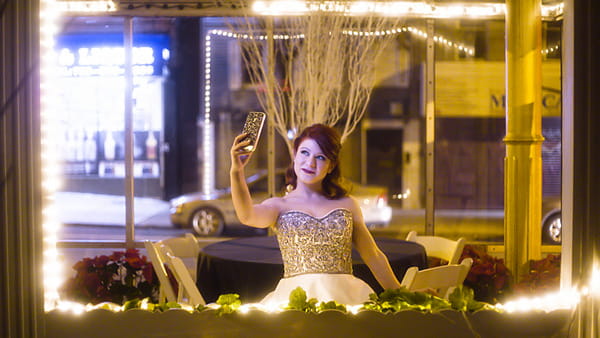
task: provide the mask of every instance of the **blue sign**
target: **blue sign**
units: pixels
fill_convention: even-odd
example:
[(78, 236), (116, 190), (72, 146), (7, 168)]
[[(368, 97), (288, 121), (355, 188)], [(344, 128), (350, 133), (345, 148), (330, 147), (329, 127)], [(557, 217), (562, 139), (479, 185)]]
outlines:
[[(60, 65), (63, 69), (63, 75), (72, 76), (87, 76), (122, 75), (124, 71), (124, 39), (123, 34), (112, 33), (108, 34), (64, 34), (57, 37), (56, 47)], [(133, 69), (134, 75), (162, 75), (164, 65), (168, 58), (170, 40), (167, 34), (133, 34)]]

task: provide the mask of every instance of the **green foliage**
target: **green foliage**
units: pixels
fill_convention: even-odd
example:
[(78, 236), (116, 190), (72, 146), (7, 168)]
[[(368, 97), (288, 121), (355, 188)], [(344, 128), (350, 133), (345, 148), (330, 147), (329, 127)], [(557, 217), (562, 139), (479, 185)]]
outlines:
[(236, 312), (239, 307), (241, 306), (241, 302), (239, 294), (223, 294), (222, 296), (221, 294), (215, 303), (221, 306), (217, 310), (217, 315), (230, 314)]
[(300, 287), (298, 287), (290, 293), (288, 307), (287, 305), (286, 309), (291, 309), (298, 310), (306, 312), (316, 312), (317, 310), (316, 305), (318, 301), (314, 298), (308, 299), (307, 301), (307, 296), (305, 291)]
[(370, 300), (364, 303), (364, 308), (366, 309), (378, 311), (385, 313), (391, 313), (406, 309), (411, 309), (421, 311), (437, 311), (451, 308), (448, 301), (425, 292), (413, 292), (409, 291), (404, 287), (397, 289), (389, 289), (384, 291), (378, 295), (374, 293), (370, 295)]
[(173, 308), (182, 308), (182, 307), (179, 303), (175, 302), (166, 302), (164, 303), (160, 303), (155, 305), (154, 310), (159, 312), (163, 312)]
[(306, 292), (299, 286), (290, 293), (288, 306), (285, 308), (306, 312), (310, 312), (314, 313), (326, 310), (338, 310), (343, 312), (347, 312), (346, 306), (337, 302), (334, 300), (326, 302), (321, 302), (319, 303), (317, 299), (313, 298), (308, 299)]
[(461, 285), (455, 289), (449, 296), (449, 300), (452, 309), (459, 311), (468, 312), (472, 312), (477, 311), (483, 309), (492, 309), (491, 305), (487, 303), (478, 301), (474, 299), (474, 292), (471, 288)]
[(140, 299), (136, 298), (136, 299), (129, 300), (124, 303), (123, 306), (123, 311), (136, 308), (140, 308), (141, 303)]
[[(399, 289), (388, 289), (378, 295), (374, 293), (370, 294), (370, 300), (363, 304), (363, 309), (371, 310), (386, 313), (392, 313), (408, 309), (426, 312), (434, 312), (449, 309), (465, 312), (472, 312), (484, 309), (492, 310), (496, 309), (489, 304), (475, 300), (473, 289), (459, 285), (451, 294), (448, 301), (426, 292), (412, 292), (403, 287)], [(284, 309), (302, 311), (308, 313), (316, 313), (326, 310), (336, 310), (347, 312), (346, 306), (335, 301), (320, 302), (314, 298), (308, 299), (307, 294), (300, 286), (290, 293), (288, 306)], [(150, 298), (140, 299), (136, 298), (126, 301), (123, 305), (122, 310), (142, 308), (152, 312), (163, 312), (175, 308), (183, 308), (178, 302), (152, 303)], [(216, 302), (219, 306), (216, 310), (217, 315), (231, 314), (236, 312), (242, 304), (239, 294), (225, 294), (220, 296)], [(199, 312), (209, 308), (204, 305), (198, 305), (192, 310)], [(99, 304), (99, 308), (111, 309), (110, 303)]]
[[(182, 308), (182, 305), (176, 302), (153, 303), (150, 298), (136, 299), (138, 298), (126, 301), (122, 306), (122, 311), (133, 309), (138, 309), (143, 308), (151, 312), (162, 312), (166, 311), (170, 309), (178, 309)], [(108, 303), (104, 303), (99, 306), (99, 308), (110, 309), (111, 307)], [(205, 305), (199, 305), (193, 310), (200, 311), (205, 309)]]
[(321, 302), (317, 307), (317, 312), (323, 311), (326, 310), (338, 310), (343, 312), (347, 312), (346, 306), (337, 302), (334, 300), (327, 302)]
[(399, 289), (392, 289), (386, 290), (378, 295), (374, 293), (370, 295), (370, 300), (364, 303), (364, 308), (385, 313), (393, 313), (402, 310), (409, 309), (426, 312), (434, 312), (449, 309), (466, 312), (471, 312), (483, 309), (494, 309), (490, 304), (474, 300), (474, 291), (468, 287), (460, 286), (453, 291), (448, 300), (436, 296), (425, 292), (412, 292), (403, 287)]

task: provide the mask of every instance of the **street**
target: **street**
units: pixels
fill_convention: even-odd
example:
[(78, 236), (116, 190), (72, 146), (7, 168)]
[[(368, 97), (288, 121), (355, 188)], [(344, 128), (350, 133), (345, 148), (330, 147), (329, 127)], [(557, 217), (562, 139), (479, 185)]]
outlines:
[[(125, 214), (123, 197), (91, 194), (59, 193), (56, 197), (58, 213), (63, 226), (58, 236), (60, 241), (79, 242), (76, 246), (59, 244), (62, 255), (62, 262), (67, 270), (83, 257), (92, 257), (103, 254), (107, 255), (123, 249), (106, 247), (87, 247), (85, 242), (125, 242)], [(471, 243), (499, 244), (502, 240), (503, 232), (503, 211), (457, 211), (436, 211), (435, 232), (438, 235), (454, 239), (463, 236)], [(144, 198), (136, 198), (134, 203), (135, 215), (135, 241), (140, 242), (146, 240), (156, 241), (172, 237), (177, 237), (193, 230), (189, 229), (179, 229), (172, 226), (169, 217), (169, 203), (160, 200)], [(375, 237), (390, 237), (403, 239), (413, 229), (420, 233), (425, 233), (425, 210), (405, 210), (394, 207), (390, 224), (386, 227), (371, 230)], [(240, 226), (229, 228), (223, 237), (199, 238), (200, 245), (204, 246), (214, 242), (234, 237), (258, 235), (255, 228)]]
[[(60, 220), (64, 225), (59, 237), (62, 241), (123, 241), (125, 237), (125, 222), (124, 197), (92, 194), (68, 193), (63, 192), (56, 195), (58, 213)], [(436, 212), (435, 225), (435, 231), (436, 235), (452, 238), (464, 237), (471, 242), (501, 242), (503, 234), (503, 210), (473, 210), (469, 211), (457, 210), (442, 210)], [(169, 217), (169, 202), (148, 198), (136, 198), (134, 205), (135, 237), (137, 241), (150, 240), (159, 240), (165, 238), (179, 236), (187, 232), (192, 232), (192, 229), (178, 229), (172, 226)], [(376, 236), (382, 236), (402, 238), (411, 230), (415, 230), (420, 233), (425, 233), (425, 211), (421, 209), (413, 210), (394, 208), (391, 221), (387, 227), (372, 229), (372, 233)], [(256, 229), (248, 227), (237, 226), (227, 230), (225, 237), (252, 236), (257, 235)]]

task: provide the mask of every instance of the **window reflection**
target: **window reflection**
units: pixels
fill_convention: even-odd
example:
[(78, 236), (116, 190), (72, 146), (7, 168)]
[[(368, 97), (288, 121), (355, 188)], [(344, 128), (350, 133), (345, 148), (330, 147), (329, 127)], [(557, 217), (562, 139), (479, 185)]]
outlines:
[[(505, 97), (504, 92), (504, 21), (447, 20), (435, 23), (435, 33), (448, 41), (472, 48), (473, 54), (436, 40), (435, 68), (436, 140), (435, 168), (436, 234), (449, 237), (463, 236), (472, 241), (502, 242), (503, 233)], [(143, 213), (144, 199), (136, 203), (136, 239), (174, 235), (140, 230), (145, 225), (159, 225), (174, 232), (168, 216), (168, 200), (183, 194), (202, 190), (204, 154), (203, 125), (197, 122), (202, 111), (205, 72), (203, 38), (211, 28), (228, 29), (222, 18), (136, 18), (134, 22), (134, 170), (136, 198), (151, 198), (160, 215)], [(65, 21), (64, 29), (57, 42), (61, 78), (57, 85), (60, 106), (64, 184), (61, 194), (66, 199), (83, 201), (77, 193), (117, 196), (113, 205), (125, 220), (123, 197), (124, 158), (122, 50), (122, 18), (76, 17)], [(349, 138), (348, 154), (344, 156), (346, 175), (354, 181), (388, 187), (388, 200), (395, 210), (391, 225), (380, 234), (402, 237), (410, 230), (424, 231), (425, 158), (423, 100), (425, 41), (420, 33), (425, 31), (424, 20), (408, 20), (404, 26), (415, 28), (398, 34), (395, 42), (378, 61), (375, 86), (362, 127)], [(222, 36), (212, 40), (211, 93), (211, 118), (215, 125), (214, 140), (216, 189), (228, 187), (228, 157), (224, 156), (234, 135), (240, 130), (246, 111), (260, 109), (254, 93), (260, 87), (247, 85), (247, 72), (243, 71), (243, 57), (236, 41)], [(560, 195), (560, 23), (544, 23), (543, 74), (543, 133), (546, 140), (542, 147), (544, 199), (554, 199)], [(108, 224), (100, 213), (82, 212), (89, 223)], [(283, 142), (277, 139), (278, 167), (287, 163)], [(267, 155), (265, 149), (256, 155), (255, 169), (266, 168)], [(67, 224), (77, 223), (67, 215), (73, 214), (71, 205), (65, 204), (61, 211)], [(91, 235), (74, 236), (65, 233), (62, 239), (68, 241)], [(124, 233), (119, 227), (115, 232), (124, 239)]]

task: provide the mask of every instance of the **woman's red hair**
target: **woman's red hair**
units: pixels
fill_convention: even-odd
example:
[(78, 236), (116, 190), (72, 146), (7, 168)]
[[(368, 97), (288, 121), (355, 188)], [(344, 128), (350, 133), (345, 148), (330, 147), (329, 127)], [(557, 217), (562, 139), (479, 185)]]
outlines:
[[(333, 163), (333, 168), (322, 181), (323, 194), (330, 199), (338, 199), (347, 196), (348, 192), (341, 184), (341, 172), (339, 164), (339, 154), (341, 150), (341, 139), (337, 130), (332, 127), (322, 124), (313, 124), (303, 130), (301, 134), (294, 140), (294, 153), (296, 153), (300, 144), (306, 139), (313, 139), (319, 146), (325, 156)], [(295, 189), (297, 184), (297, 177), (294, 170), (294, 165), (292, 161), (286, 172), (286, 182)]]

